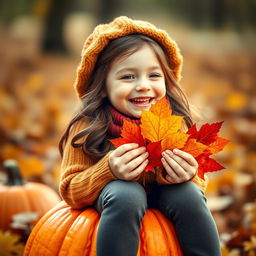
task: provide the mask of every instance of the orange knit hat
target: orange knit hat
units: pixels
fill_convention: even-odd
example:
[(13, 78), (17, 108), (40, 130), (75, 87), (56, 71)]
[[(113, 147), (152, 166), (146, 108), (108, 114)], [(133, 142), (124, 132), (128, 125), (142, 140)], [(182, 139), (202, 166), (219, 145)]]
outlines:
[(89, 36), (86, 40), (82, 50), (81, 57), (81, 61), (77, 69), (77, 73), (75, 82), (74, 87), (80, 99), (86, 91), (86, 87), (90, 76), (91, 75), (98, 56), (99, 54), (111, 40), (127, 35), (136, 33), (145, 35), (151, 38), (160, 44), (164, 48), (168, 58), (170, 66), (173, 71), (174, 77), (178, 82), (181, 78), (182, 58), (179, 49), (177, 45), (168, 35), (166, 31), (159, 29), (152, 24), (144, 21), (137, 20), (133, 20), (129, 18), (124, 16), (120, 16), (115, 19), (109, 24), (101, 24), (95, 27), (94, 31)]

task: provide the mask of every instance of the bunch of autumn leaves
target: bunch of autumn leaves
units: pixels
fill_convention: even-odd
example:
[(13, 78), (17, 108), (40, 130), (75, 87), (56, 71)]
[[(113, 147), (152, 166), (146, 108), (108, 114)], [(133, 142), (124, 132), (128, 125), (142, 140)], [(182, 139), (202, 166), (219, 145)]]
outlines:
[(185, 133), (181, 132), (183, 117), (181, 116), (172, 115), (172, 111), (166, 98), (163, 98), (153, 105), (151, 107), (149, 111), (142, 111), (141, 120), (141, 124), (137, 125), (125, 120), (122, 128), (121, 137), (111, 140), (111, 141), (115, 147), (129, 143), (136, 143), (140, 146), (145, 146), (149, 155), (149, 162), (144, 172), (150, 171), (154, 172), (156, 167), (162, 167), (161, 157), (161, 153), (167, 149), (172, 150), (175, 148), (182, 150), (192, 155), (198, 161), (198, 176), (204, 180), (204, 173), (217, 171), (225, 168), (215, 160), (209, 157), (223, 150), (229, 140), (217, 136), (223, 122), (219, 122), (211, 124), (205, 123), (198, 131), (195, 124)]

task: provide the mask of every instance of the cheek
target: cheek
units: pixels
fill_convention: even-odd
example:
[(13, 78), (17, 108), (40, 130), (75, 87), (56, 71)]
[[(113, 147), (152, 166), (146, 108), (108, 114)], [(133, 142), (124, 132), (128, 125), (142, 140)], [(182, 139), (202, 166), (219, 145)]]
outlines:
[(166, 94), (166, 86), (164, 81), (160, 83), (159, 83), (156, 88), (157, 92), (161, 98), (165, 96)]
[(117, 86), (112, 89), (112, 94), (116, 96), (114, 97), (124, 98), (128, 97), (128, 96), (130, 92), (129, 88), (126, 86)]

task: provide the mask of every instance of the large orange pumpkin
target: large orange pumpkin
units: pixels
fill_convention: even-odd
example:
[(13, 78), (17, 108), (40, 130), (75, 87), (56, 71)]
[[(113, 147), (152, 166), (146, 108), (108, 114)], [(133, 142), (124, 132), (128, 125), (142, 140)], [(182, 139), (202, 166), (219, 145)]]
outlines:
[[(64, 256), (96, 256), (96, 243), (97, 229), (99, 224), (100, 216), (93, 208), (82, 210), (75, 210), (68, 206), (65, 202), (61, 202), (42, 217), (33, 230), (27, 242), (24, 254), (24, 256), (43, 256), (47, 255), (54, 256), (60, 255)], [(160, 211), (153, 209), (149, 209), (146, 213), (142, 221), (141, 226), (139, 247), (137, 256), (181, 256), (182, 254), (173, 225), (169, 221)]]
[(7, 175), (7, 182), (3, 185), (0, 184), (0, 230), (7, 230), (11, 229), (10, 224), (12, 221), (12, 216), (19, 213), (28, 212), (38, 212), (40, 218), (44, 214), (50, 209), (56, 205), (61, 201), (57, 193), (52, 189), (46, 185), (34, 182), (26, 182), (22, 177), (20, 173), (19, 167), (16, 161), (12, 160), (6, 160), (3, 165), (5, 171)]

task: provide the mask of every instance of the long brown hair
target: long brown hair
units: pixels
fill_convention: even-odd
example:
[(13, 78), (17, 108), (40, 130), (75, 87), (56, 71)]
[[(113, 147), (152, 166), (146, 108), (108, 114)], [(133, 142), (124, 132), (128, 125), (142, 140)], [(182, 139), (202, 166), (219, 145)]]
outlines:
[(73, 147), (82, 147), (83, 152), (98, 160), (108, 153), (114, 147), (109, 141), (110, 136), (107, 131), (112, 118), (108, 110), (108, 106), (110, 103), (106, 96), (105, 82), (111, 63), (118, 58), (131, 55), (146, 44), (150, 46), (155, 53), (158, 60), (163, 70), (165, 76), (166, 90), (166, 97), (169, 101), (174, 115), (184, 116), (185, 125), (189, 128), (192, 126), (192, 117), (191, 115), (188, 101), (184, 93), (179, 84), (175, 81), (172, 71), (165, 55), (164, 51), (156, 41), (146, 36), (139, 34), (132, 34), (112, 40), (100, 54), (98, 58), (82, 99), (82, 104), (81, 108), (71, 121), (60, 140), (59, 147), (61, 155), (63, 155), (63, 150), (70, 132), (70, 130), (75, 123), (81, 120), (85, 121), (89, 124), (87, 128), (77, 133), (72, 139), (71, 143)]

